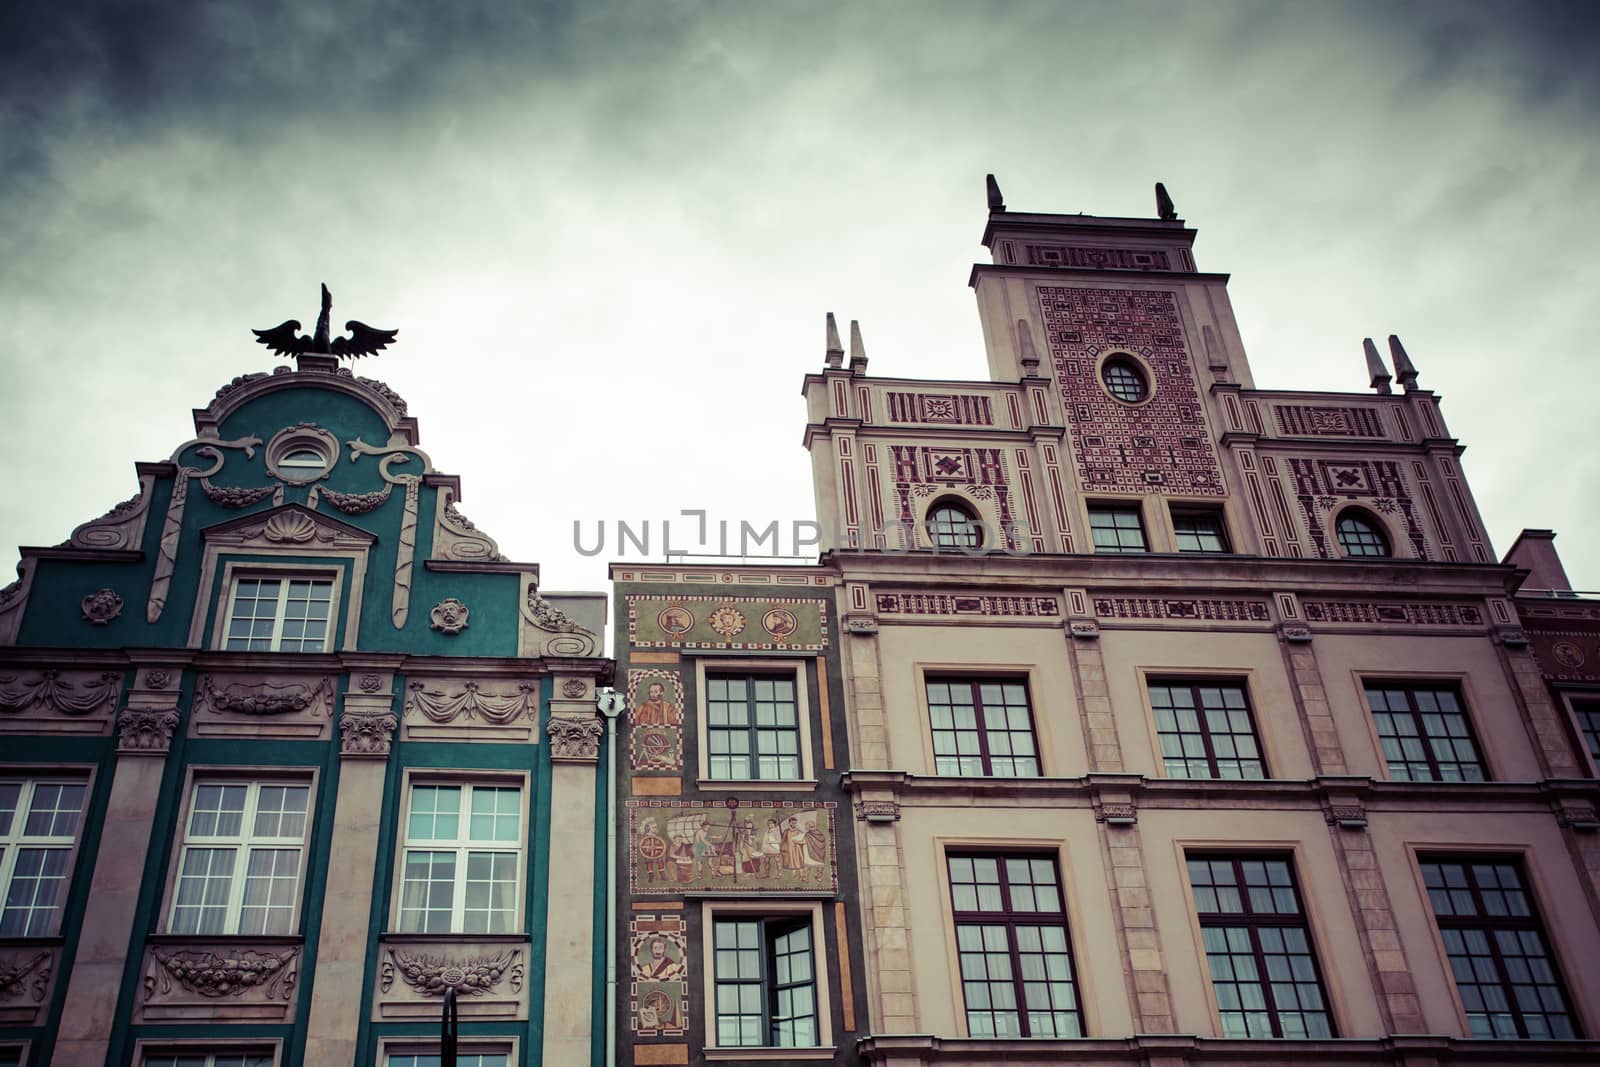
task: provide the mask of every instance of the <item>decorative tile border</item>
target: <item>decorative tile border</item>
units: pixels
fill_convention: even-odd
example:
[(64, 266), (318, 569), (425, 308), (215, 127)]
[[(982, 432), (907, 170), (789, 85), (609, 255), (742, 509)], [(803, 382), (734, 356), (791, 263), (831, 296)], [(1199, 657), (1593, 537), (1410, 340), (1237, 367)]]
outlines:
[(1027, 596), (996, 594), (957, 595), (932, 593), (894, 593), (876, 595), (877, 612), (882, 615), (945, 615), (999, 617), (1059, 617), (1062, 612), (1059, 598), (1052, 596)]
[(1487, 624), (1483, 609), (1476, 605), (1433, 602), (1349, 601), (1317, 601), (1305, 600), (1301, 603), (1307, 620), (1320, 623), (1373, 624), (1428, 626), (1464, 626), (1481, 627)]
[(1093, 604), (1095, 614), (1102, 618), (1158, 619), (1237, 622), (1269, 622), (1270, 618), (1266, 600), (1249, 599), (1207, 599), (1128, 597), (1094, 597)]

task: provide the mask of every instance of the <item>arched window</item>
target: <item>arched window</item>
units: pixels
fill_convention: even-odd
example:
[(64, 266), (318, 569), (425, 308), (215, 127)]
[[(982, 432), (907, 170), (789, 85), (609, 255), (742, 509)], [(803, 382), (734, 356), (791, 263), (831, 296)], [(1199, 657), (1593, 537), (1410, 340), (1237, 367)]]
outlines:
[(926, 520), (926, 530), (934, 547), (944, 549), (964, 549), (981, 547), (982, 541), (982, 532), (976, 516), (967, 506), (955, 501), (947, 500), (938, 502), (929, 510)]
[(1141, 367), (1132, 359), (1118, 354), (1106, 360), (1101, 369), (1102, 379), (1107, 390), (1115, 398), (1129, 404), (1141, 403), (1150, 396), (1149, 384)]
[(1336, 527), (1336, 536), (1341, 547), (1348, 557), (1361, 558), (1390, 557), (1392, 553), (1390, 544), (1377, 521), (1362, 512), (1351, 510), (1340, 515)]
[(328, 466), (327, 459), (316, 450), (302, 448), (291, 452), (278, 461), (278, 466), (286, 472), (291, 472), (294, 478), (308, 478), (316, 474), (321, 474)]

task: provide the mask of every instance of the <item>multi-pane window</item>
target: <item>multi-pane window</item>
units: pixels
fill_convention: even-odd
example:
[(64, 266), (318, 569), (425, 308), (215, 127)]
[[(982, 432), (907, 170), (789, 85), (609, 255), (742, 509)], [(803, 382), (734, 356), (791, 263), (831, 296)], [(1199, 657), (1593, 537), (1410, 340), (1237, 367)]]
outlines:
[(1573, 701), (1573, 712), (1589, 753), (1597, 769), (1600, 769), (1600, 701)]
[(0, 937), (48, 937), (58, 933), (73, 849), (85, 802), (86, 786), (80, 781), (0, 780), (0, 890), (3, 894), (3, 908), (0, 912)]
[(1289, 858), (1257, 855), (1189, 855), (1187, 863), (1224, 1038), (1320, 1038), (1333, 1036), (1333, 1028), (1301, 900)]
[(1196, 553), (1231, 553), (1222, 514), (1213, 510), (1187, 509), (1174, 509), (1172, 517), (1176, 546), (1179, 552)]
[(810, 915), (774, 918), (720, 918), (714, 921), (714, 964), (716, 1045), (720, 1047), (812, 1047), (820, 1044), (815, 954)]
[(1148, 551), (1148, 543), (1142, 523), (1140, 511), (1137, 506), (1116, 506), (1098, 505), (1089, 507), (1090, 528), (1095, 551), (1099, 553), (1143, 553)]
[(964, 506), (951, 502), (941, 502), (928, 511), (926, 527), (931, 543), (937, 548), (962, 549), (979, 548), (982, 542), (981, 529), (974, 515)]
[(1249, 704), (1243, 686), (1231, 683), (1166, 680), (1150, 682), (1149, 689), (1166, 775), (1176, 778), (1259, 779), (1266, 777), (1260, 746), (1254, 731)]
[(1082, 1037), (1083, 1027), (1062, 894), (1055, 860), (1049, 856), (983, 855), (949, 855), (948, 860), (955, 929), (968, 1031), (972, 1037)]
[[(505, 1053), (458, 1053), (455, 1060), (457, 1067), (508, 1067), (510, 1057)], [(439, 1054), (391, 1054), (385, 1058), (387, 1067), (441, 1067), (441, 1058)]]
[(792, 675), (749, 675), (709, 674), (706, 679), (706, 714), (709, 778), (724, 780), (797, 780), (801, 778), (800, 736), (796, 678)]
[(230, 651), (324, 652), (328, 647), (333, 584), (332, 579), (241, 577), (235, 581), (228, 616), (224, 648)]
[(480, 784), (416, 784), (411, 785), (406, 820), (398, 930), (407, 933), (502, 934), (521, 930), (519, 896), (522, 831), (522, 792), (519, 786)]
[(1457, 692), (1450, 688), (1385, 683), (1367, 683), (1366, 693), (1389, 772), (1395, 780), (1421, 781), (1480, 782), (1487, 777), (1471, 727)]
[(200, 1052), (154, 1055), (146, 1054), (141, 1061), (144, 1067), (272, 1067), (275, 1058), (268, 1053), (211, 1054)]
[(1346, 512), (1337, 520), (1336, 531), (1337, 540), (1348, 557), (1386, 558), (1392, 554), (1388, 540), (1375, 522), (1362, 515)]
[(945, 775), (1003, 777), (1037, 777), (1040, 772), (1026, 686), (1021, 680), (929, 678), (926, 683), (935, 759), (935, 773)]
[(1473, 1037), (1550, 1039), (1577, 1037), (1568, 999), (1546, 943), (1543, 927), (1523, 880), (1518, 861), (1501, 857), (1422, 857), (1419, 863)]
[(1113, 357), (1104, 363), (1102, 369), (1102, 379), (1108, 391), (1116, 398), (1130, 404), (1142, 402), (1149, 396), (1149, 387), (1142, 372), (1133, 361), (1125, 357)]
[(310, 792), (308, 785), (271, 782), (220, 782), (201, 780), (194, 785), (183, 841), (169, 924), (171, 933), (207, 935), (280, 935), (294, 933)]

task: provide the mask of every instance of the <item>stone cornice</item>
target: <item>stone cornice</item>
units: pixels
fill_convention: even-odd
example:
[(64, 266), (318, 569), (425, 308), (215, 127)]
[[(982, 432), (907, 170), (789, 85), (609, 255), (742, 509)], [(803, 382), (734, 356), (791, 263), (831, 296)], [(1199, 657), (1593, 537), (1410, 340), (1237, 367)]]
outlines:
[(1379, 562), (1241, 556), (1222, 557), (1155, 553), (1117, 556), (1049, 553), (1007, 554), (999, 551), (970, 556), (959, 552), (861, 550), (836, 548), (823, 553), (819, 562), (849, 580), (907, 584), (922, 588), (1000, 587), (1074, 584), (1096, 591), (1124, 590), (1142, 595), (1200, 595), (1202, 591), (1265, 594), (1284, 589), (1377, 599), (1374, 589), (1399, 597), (1473, 597), (1506, 595), (1516, 569), (1508, 565), (1392, 559)]
[(96, 562), (137, 563), (145, 558), (144, 552), (139, 550), (78, 548), (63, 546), (42, 547), (38, 546), (23, 546), (18, 549), (20, 557), (26, 558)]
[(1181, 1064), (1188, 1063), (1242, 1064), (1335, 1063), (1403, 1065), (1430, 1062), (1501, 1064), (1509, 1062), (1590, 1064), (1600, 1058), (1600, 1040), (1478, 1040), (1435, 1035), (1397, 1035), (1365, 1039), (1288, 1040), (1212, 1038), (1186, 1034), (1139, 1035), (1126, 1038), (1061, 1040), (1039, 1039), (983, 1039), (943, 1037), (926, 1034), (870, 1034), (858, 1040), (856, 1049), (867, 1063), (925, 1064), (948, 1063), (978, 1064), (1003, 1063), (1035, 1064), (1074, 1061)]
[(1309, 810), (1353, 802), (1372, 810), (1547, 810), (1563, 801), (1600, 800), (1600, 781), (1557, 779), (1530, 782), (1426, 783), (1381, 781), (1361, 776), (1325, 776), (1314, 779), (1271, 779), (1258, 781), (1167, 779), (1122, 773), (1092, 773), (1079, 777), (1045, 777), (1028, 779), (970, 778), (921, 775), (895, 770), (851, 769), (841, 775), (841, 788), (863, 798), (891, 798), (903, 807), (992, 806), (1002, 813), (1007, 806), (1084, 807), (1109, 794), (1126, 795), (1135, 806), (1164, 809), (1254, 809)]
[(1103, 269), (1011, 264), (979, 264), (973, 265), (968, 282), (969, 287), (975, 287), (981, 276), (990, 274), (1084, 281), (1092, 280), (1103, 284), (1114, 278), (1118, 286), (1134, 282), (1144, 283), (1136, 287), (1153, 289), (1169, 287), (1174, 280), (1178, 283), (1199, 282), (1226, 284), (1231, 278), (1230, 273), (1188, 272), (1176, 270)]
[(524, 574), (532, 574), (537, 583), (539, 571), (539, 565), (535, 563), (521, 563), (513, 561), (469, 560), (427, 560), (422, 564), (426, 570), (443, 573), (461, 573)]

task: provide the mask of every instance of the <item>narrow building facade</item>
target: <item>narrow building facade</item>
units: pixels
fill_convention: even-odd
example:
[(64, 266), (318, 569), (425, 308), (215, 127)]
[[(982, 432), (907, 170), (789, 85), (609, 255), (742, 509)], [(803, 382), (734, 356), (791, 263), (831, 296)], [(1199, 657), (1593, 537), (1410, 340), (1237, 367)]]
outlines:
[(838, 615), (865, 942), (868, 1029), (858, 1046), (865, 1062), (889, 1064), (1338, 1062), (1371, 1064), (1584, 1063), (1600, 1057), (1600, 989), (1590, 962), (1600, 951), (1593, 771), (1535, 659), (1514, 596), (1525, 572), (1496, 560), (1441, 411), (1399, 340), (1364, 344), (1368, 393), (1332, 393), (1258, 388), (1229, 299), (1226, 275), (1200, 270), (1189, 229), (1159, 186), (1157, 219), (1011, 212), (991, 179), (985, 262), (971, 271), (989, 367), (986, 380), (939, 381), (873, 376), (855, 323), (847, 353), (830, 318), (824, 368), (806, 377), (807, 440)]
[(137, 463), (138, 493), (51, 548), (23, 548), (18, 580), (0, 593), (0, 1064), (272, 1067), (297, 1064), (414, 1067), (438, 1062), (442, 998), (458, 994), (462, 1061), (478, 1067), (601, 1062), (601, 971), (604, 804), (596, 691), (612, 674), (602, 646), (604, 595), (544, 593), (536, 564), (512, 562), (458, 510), (461, 480), (434, 468), (403, 398), (314, 350), (287, 366), (235, 378), (194, 414), (196, 434), (165, 461)]
[(636, 1065), (780, 1062), (855, 1064), (857, 1039), (867, 1031), (855, 832), (850, 800), (840, 783), (853, 758), (845, 723), (833, 576), (817, 567), (613, 564), (619, 692), (625, 692), (626, 715), (617, 749), (621, 785), (616, 826), (625, 853), (616, 865), (616, 1062)]

